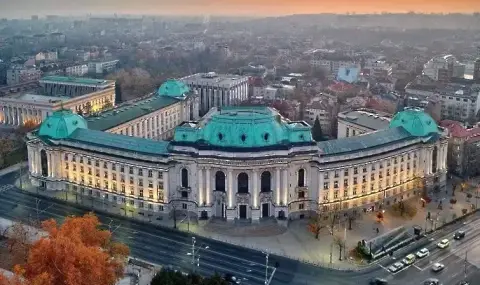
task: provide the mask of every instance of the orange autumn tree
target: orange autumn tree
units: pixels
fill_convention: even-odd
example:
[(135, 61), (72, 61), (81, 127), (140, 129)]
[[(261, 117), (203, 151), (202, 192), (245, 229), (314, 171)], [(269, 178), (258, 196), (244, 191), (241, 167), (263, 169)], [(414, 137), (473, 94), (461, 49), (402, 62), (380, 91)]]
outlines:
[(87, 214), (82, 217), (68, 217), (60, 227), (53, 219), (42, 222), (42, 227), (49, 235), (35, 242), (30, 249), (27, 261), (24, 265), (15, 267), (15, 272), (25, 280), (27, 285), (114, 285), (123, 274), (126, 258), (129, 254), (129, 248), (125, 245), (111, 241), (111, 232), (99, 228), (100, 222), (94, 214)]

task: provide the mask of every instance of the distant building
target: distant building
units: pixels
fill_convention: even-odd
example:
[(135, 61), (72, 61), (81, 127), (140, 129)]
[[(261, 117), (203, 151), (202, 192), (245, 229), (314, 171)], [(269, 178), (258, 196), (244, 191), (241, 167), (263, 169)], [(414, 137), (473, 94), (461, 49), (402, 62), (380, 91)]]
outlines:
[(340, 67), (336, 77), (337, 81), (344, 81), (348, 83), (354, 83), (358, 81), (360, 73), (360, 68), (356, 67)]
[(342, 112), (338, 114), (338, 124), (337, 137), (339, 138), (350, 137), (368, 133), (379, 130), (388, 129), (391, 120), (391, 116), (390, 114), (368, 109), (358, 109), (358, 110)]
[(65, 68), (65, 75), (68, 76), (82, 76), (88, 73), (88, 66), (85, 64), (79, 64), (81, 65), (70, 66)]
[(476, 126), (470, 128), (466, 127), (460, 122), (448, 120), (440, 121), (440, 126), (448, 130), (449, 134), (448, 152), (447, 161), (449, 172), (450, 172), (465, 178), (477, 176), (480, 174), (480, 165), (477, 160), (480, 156), (480, 127)]
[(35, 61), (57, 61), (58, 59), (58, 55), (57, 51), (42, 51), (44, 52), (40, 52), (35, 55)]
[(374, 61), (367, 61), (367, 63), (362, 70), (364, 74), (366, 74), (374, 78), (381, 79), (385, 79), (391, 76), (393, 68), (392, 65), (384, 61), (376, 60)]
[(336, 77), (341, 67), (342, 68), (356, 68), (360, 69), (360, 64), (358, 63), (351, 57), (336, 53), (332, 52), (328, 52), (326, 53), (315, 53), (310, 63), (312, 67), (318, 69), (322, 69), (327, 72), (327, 76), (335, 78)]
[[(477, 82), (480, 82), (480, 57), (476, 59), (473, 66), (473, 80)], [(479, 49), (480, 51), (480, 46)]]
[(7, 74), (6, 81), (7, 85), (17, 85), (26, 82), (34, 81), (39, 79), (41, 77), (42, 73), (41, 71), (35, 68), (29, 68), (22, 66), (14, 66), (7, 70)]
[(337, 115), (336, 110), (336, 106), (330, 104), (327, 99), (323, 99), (316, 97), (310, 102), (305, 107), (304, 118), (306, 122), (313, 126), (316, 119), (318, 118), (323, 134), (327, 136), (332, 136), (334, 117)]
[(447, 82), (453, 77), (458, 77), (463, 78), (465, 71), (465, 66), (458, 62), (453, 55), (443, 55), (434, 57), (427, 62), (424, 66), (422, 73), (432, 79), (436, 81)]
[(7, 125), (19, 126), (28, 121), (39, 123), (54, 112), (61, 109), (69, 109), (77, 113), (97, 112), (107, 105), (115, 105), (115, 81), (89, 79), (85, 78), (76, 78), (52, 76), (40, 79), (41, 90), (27, 91), (18, 92), (4, 97), (0, 97), (0, 122)]
[(89, 62), (88, 64), (88, 68), (90, 73), (102, 74), (102, 73), (111, 71), (115, 69), (117, 65), (118, 61), (119, 60), (111, 60), (109, 61), (103, 61)]
[(213, 107), (220, 107), (238, 105), (239, 103), (248, 99), (248, 77), (235, 75), (221, 74), (217, 74), (213, 71), (208, 73), (199, 73), (187, 76), (181, 79), (180, 80), (189, 86), (193, 91), (198, 92), (200, 99), (200, 116), (206, 113)]

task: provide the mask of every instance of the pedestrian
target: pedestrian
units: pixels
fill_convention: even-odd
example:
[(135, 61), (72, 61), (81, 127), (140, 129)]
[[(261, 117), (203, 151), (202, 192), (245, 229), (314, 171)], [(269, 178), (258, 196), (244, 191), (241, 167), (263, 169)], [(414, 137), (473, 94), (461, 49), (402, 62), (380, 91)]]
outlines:
[(379, 228), (376, 228), (377, 235), (379, 232)]

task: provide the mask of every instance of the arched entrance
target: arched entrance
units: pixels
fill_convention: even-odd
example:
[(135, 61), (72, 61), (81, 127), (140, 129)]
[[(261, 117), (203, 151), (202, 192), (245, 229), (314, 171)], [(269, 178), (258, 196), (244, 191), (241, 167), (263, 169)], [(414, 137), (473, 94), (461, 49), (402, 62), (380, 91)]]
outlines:
[(189, 187), (188, 170), (185, 168), (183, 168), (181, 172), (181, 186), (185, 188), (188, 188)]
[(305, 170), (303, 169), (299, 169), (298, 174), (298, 187), (304, 187), (305, 185)]
[[(272, 191), (271, 182), (271, 174), (269, 171), (265, 171), (261, 174), (260, 189), (262, 193), (270, 192)], [(270, 216), (270, 209), (271, 203), (268, 199), (268, 198), (261, 202), (261, 216), (262, 218), (266, 218)]]
[[(245, 173), (241, 173), (238, 175), (237, 182), (237, 192), (240, 194), (245, 194), (249, 193), (249, 178), (247, 174)], [(238, 213), (240, 219), (246, 219), (247, 217), (247, 206), (249, 206), (245, 204), (242, 204), (238, 205), (239, 212)]]

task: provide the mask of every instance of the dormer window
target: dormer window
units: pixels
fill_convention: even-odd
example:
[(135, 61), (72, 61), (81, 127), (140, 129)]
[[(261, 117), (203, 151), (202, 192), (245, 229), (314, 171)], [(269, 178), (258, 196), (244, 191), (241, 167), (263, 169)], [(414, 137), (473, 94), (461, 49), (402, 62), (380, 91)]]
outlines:
[(225, 136), (221, 133), (218, 133), (218, 137), (219, 141), (222, 141), (224, 137)]
[(268, 141), (269, 137), (269, 133), (265, 133), (263, 136), (263, 139), (266, 141)]
[(247, 137), (246, 134), (242, 134), (240, 138), (241, 138), (242, 142), (245, 142)]

